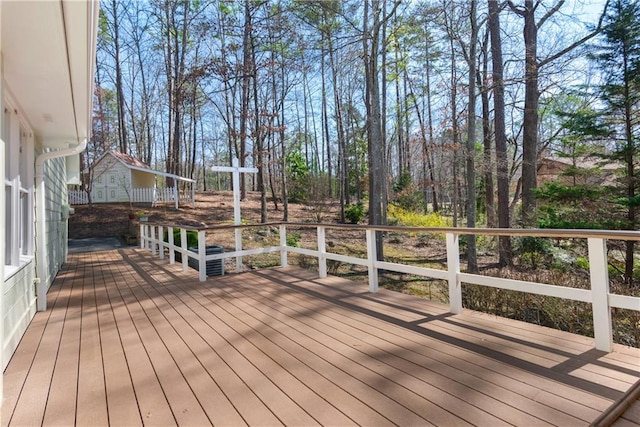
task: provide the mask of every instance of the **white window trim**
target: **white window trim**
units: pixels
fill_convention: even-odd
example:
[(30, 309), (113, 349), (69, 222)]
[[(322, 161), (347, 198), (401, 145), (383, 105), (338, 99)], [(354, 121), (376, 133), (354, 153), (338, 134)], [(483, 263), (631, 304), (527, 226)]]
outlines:
[[(9, 229), (5, 229), (6, 257), (4, 261), (4, 278), (7, 279), (33, 260), (35, 248), (34, 241), (35, 234), (34, 219), (35, 200), (34, 177), (34, 137), (30, 126), (9, 95), (5, 93), (4, 102), (4, 112), (8, 112), (9, 128), (8, 140), (4, 140), (5, 146), (5, 154), (10, 159), (22, 159), (22, 169), (19, 161), (9, 163), (9, 170), (5, 172), (5, 193), (7, 197), (5, 203), (10, 222)], [(21, 149), (26, 151), (22, 154), (27, 157), (21, 157)], [(7, 175), (12, 178), (7, 180)], [(6, 222), (3, 226), (7, 226)]]

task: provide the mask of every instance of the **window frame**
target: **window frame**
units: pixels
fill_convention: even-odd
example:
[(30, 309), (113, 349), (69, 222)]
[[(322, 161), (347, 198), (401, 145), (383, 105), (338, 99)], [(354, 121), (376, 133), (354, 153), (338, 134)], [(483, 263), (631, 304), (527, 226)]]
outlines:
[(33, 132), (15, 102), (6, 94), (3, 99), (2, 136), (5, 145), (6, 167), (4, 179), (5, 183), (5, 255), (4, 263), (5, 271), (5, 278), (12, 275), (24, 265), (33, 259), (35, 249), (34, 245), (35, 189), (34, 180), (35, 144)]

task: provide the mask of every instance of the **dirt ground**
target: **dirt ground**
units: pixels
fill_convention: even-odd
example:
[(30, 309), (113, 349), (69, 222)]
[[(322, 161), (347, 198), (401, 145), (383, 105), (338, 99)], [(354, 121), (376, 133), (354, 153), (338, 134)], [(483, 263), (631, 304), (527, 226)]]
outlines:
[[(74, 239), (96, 237), (120, 237), (124, 234), (129, 233), (131, 222), (129, 218), (129, 213), (142, 213), (149, 214), (149, 219), (153, 221), (189, 225), (205, 225), (228, 224), (233, 223), (234, 210), (233, 203), (233, 191), (216, 191), (214, 192), (197, 192), (195, 208), (190, 205), (181, 205), (179, 210), (175, 210), (174, 205), (167, 205), (155, 207), (136, 205), (131, 206), (127, 203), (111, 204), (78, 205), (73, 207), (75, 212), (71, 217), (69, 223), (69, 238)], [(315, 222), (320, 213), (324, 222), (336, 222), (338, 213), (337, 204), (328, 204), (321, 208), (299, 204), (289, 203), (289, 222)], [(256, 192), (248, 192), (246, 200), (241, 202), (241, 214), (243, 223), (260, 223), (260, 194)], [(282, 204), (278, 202), (277, 211), (273, 202), (268, 202), (268, 221), (280, 221), (283, 217), (283, 211)]]

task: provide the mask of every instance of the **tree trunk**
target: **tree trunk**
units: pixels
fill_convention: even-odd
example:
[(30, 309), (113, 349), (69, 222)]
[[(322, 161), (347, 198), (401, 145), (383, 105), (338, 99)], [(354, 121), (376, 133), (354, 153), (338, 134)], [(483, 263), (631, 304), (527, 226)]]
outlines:
[[(475, 77), (477, 65), (476, 64), (476, 47), (478, 35), (476, 11), (477, 7), (476, 0), (470, 0), (470, 15), (471, 37), (469, 44), (469, 51), (468, 58), (469, 72), (468, 81), (469, 85), (468, 104), (468, 119), (467, 136), (466, 159), (467, 199), (466, 214), (467, 212), (467, 227), (472, 228), (476, 227), (476, 208), (475, 157), (476, 115), (475, 116), (476, 105), (476, 94)], [(478, 271), (476, 247), (476, 239), (475, 235), (468, 235), (467, 258), (468, 271), (473, 273)]]
[[(429, 140), (424, 142), (430, 147), (433, 146), (434, 139), (433, 118), (432, 109), (431, 86), (430, 74), (431, 68), (429, 45), (430, 47), (428, 32), (425, 41), (425, 52), (426, 64), (425, 62), (426, 74), (427, 92), (426, 96), (427, 100), (427, 121)], [(433, 167), (430, 171), (432, 194), (432, 202), (433, 212), (439, 212), (438, 195), (438, 186), (435, 181)]]
[[(242, 87), (242, 94), (240, 124), (240, 154), (239, 163), (241, 167), (245, 167), (245, 161), (246, 155), (249, 106), (250, 86), (251, 77), (254, 70), (254, 65), (251, 61), (251, 42), (252, 20), (250, 6), (250, 0), (245, 0), (244, 5), (244, 16), (245, 20), (244, 24), (242, 50), (243, 48)], [(241, 174), (240, 183), (240, 188), (241, 200), (246, 200), (246, 174)]]
[(118, 3), (116, 0), (112, 0), (113, 26), (114, 64), (116, 75), (116, 86), (117, 106), (118, 124), (119, 150), (124, 154), (128, 154), (128, 143), (125, 113), (125, 107), (123, 81), (121, 68), (119, 18), (117, 8)]
[(523, 128), (522, 196), (522, 221), (524, 226), (533, 226), (535, 222), (535, 213), (536, 207), (534, 191), (537, 186), (537, 156), (538, 134), (538, 107), (539, 101), (538, 78), (537, 39), (537, 29), (535, 19), (535, 10), (533, 0), (525, 0), (524, 26), (525, 58), (525, 96)]
[(330, 63), (330, 69), (332, 78), (336, 120), (336, 128), (339, 150), (341, 154), (339, 157), (340, 167), (339, 181), (340, 183), (340, 216), (341, 222), (344, 222), (344, 213), (345, 207), (350, 201), (349, 199), (348, 172), (346, 139), (344, 133), (344, 125), (342, 111), (342, 107), (338, 87), (338, 81), (337, 66), (335, 62), (335, 54), (333, 46), (332, 36), (330, 33), (327, 37)]
[[(498, 0), (488, 0), (488, 10), (489, 14), (488, 25), (490, 33), (493, 72), (494, 118), (498, 197), (498, 224), (500, 228), (510, 228), (509, 199), (509, 187), (506, 132), (505, 127), (505, 112), (503, 66)], [(511, 242), (509, 236), (499, 236), (499, 265), (504, 266), (512, 264)]]

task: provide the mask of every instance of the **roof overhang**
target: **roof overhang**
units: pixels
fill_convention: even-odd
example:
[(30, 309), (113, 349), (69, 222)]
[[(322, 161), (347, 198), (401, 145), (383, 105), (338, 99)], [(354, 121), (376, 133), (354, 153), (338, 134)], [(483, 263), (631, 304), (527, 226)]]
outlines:
[(175, 180), (192, 183), (196, 182), (195, 180), (177, 175), (159, 171), (150, 169), (147, 169), (135, 166), (125, 164), (129, 169), (142, 172), (147, 173), (153, 174), (159, 176), (171, 178)]
[(3, 63), (3, 76), (10, 93), (26, 116), (38, 139), (44, 147), (61, 149), (76, 145), (91, 134), (91, 122), (97, 22), (99, 5), (97, 0), (44, 0), (36, 1), (2, 0), (0, 4), (1, 10), (1, 32)]

